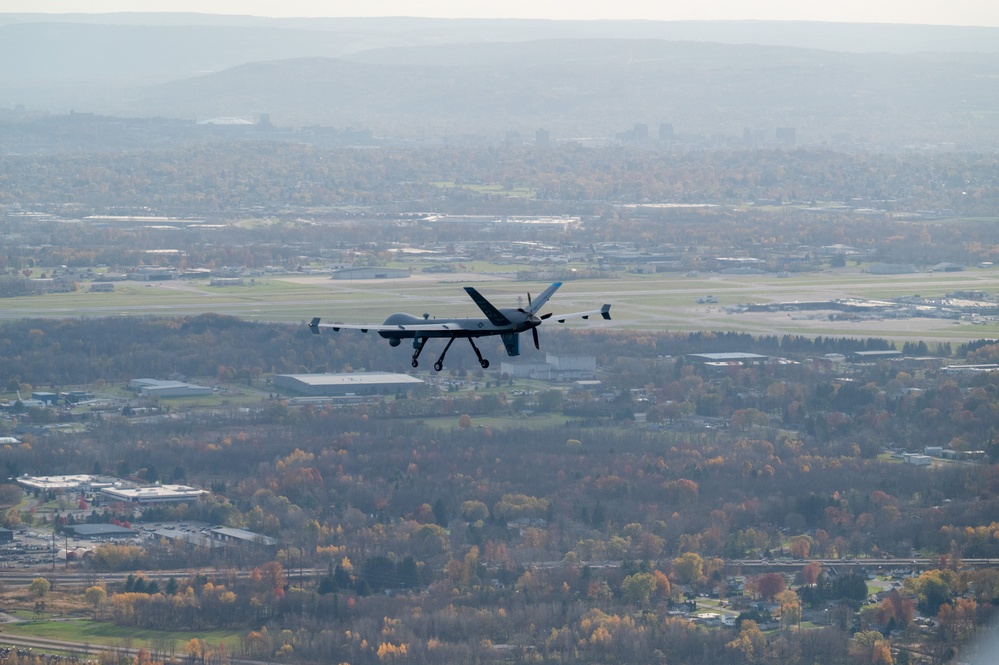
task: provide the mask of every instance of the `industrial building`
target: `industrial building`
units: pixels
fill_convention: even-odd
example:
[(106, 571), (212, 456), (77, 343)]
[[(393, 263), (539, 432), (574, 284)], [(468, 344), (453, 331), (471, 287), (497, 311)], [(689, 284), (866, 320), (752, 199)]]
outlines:
[(214, 392), (211, 387), (201, 386), (185, 383), (180, 381), (162, 380), (147, 378), (132, 379), (129, 383), (129, 387), (144, 396), (164, 398), (194, 397), (210, 395)]
[(901, 358), (903, 354), (899, 351), (892, 349), (889, 350), (850, 351), (847, 355), (847, 359), (852, 362), (869, 362), (881, 360), (888, 360)]
[(109, 476), (84, 474), (45, 476), (30, 476), (25, 474), (17, 478), (18, 484), (30, 490), (59, 493), (76, 492), (91, 492), (98, 491), (106, 487), (111, 487), (120, 482), (118, 479)]
[(769, 356), (751, 353), (735, 352), (687, 354), (686, 358), (716, 373), (722, 373), (733, 367), (741, 367), (764, 364), (771, 360)]
[(574, 381), (596, 378), (596, 356), (574, 355), (559, 355), (552, 353), (547, 353), (545, 363), (535, 362), (518, 363), (503, 361), (500, 368), (500, 373), (516, 378), (526, 378), (556, 381)]
[(278, 543), (277, 539), (260, 534), (237, 528), (220, 527), (210, 530), (211, 537), (215, 541), (223, 543), (231, 543), (250, 544), (265, 547), (276, 547)]
[(86, 524), (68, 525), (66, 528), (74, 537), (95, 540), (103, 540), (125, 538), (132, 538), (138, 535), (134, 530), (122, 526), (106, 523), (100, 523), (98, 524)]
[(294, 374), (276, 375), (273, 379), (273, 386), (287, 394), (315, 397), (336, 397), (392, 394), (425, 385), (421, 379), (404, 374), (381, 372), (356, 372), (352, 373), (318, 374)]
[(359, 267), (355, 268), (347, 268), (333, 272), (331, 278), (337, 280), (360, 280), (383, 279), (393, 279), (408, 278), (410, 274), (409, 270), (375, 267)]
[(144, 505), (163, 503), (177, 503), (197, 500), (200, 497), (209, 493), (208, 491), (184, 485), (155, 485), (146, 487), (106, 487), (101, 490), (102, 497), (110, 501)]

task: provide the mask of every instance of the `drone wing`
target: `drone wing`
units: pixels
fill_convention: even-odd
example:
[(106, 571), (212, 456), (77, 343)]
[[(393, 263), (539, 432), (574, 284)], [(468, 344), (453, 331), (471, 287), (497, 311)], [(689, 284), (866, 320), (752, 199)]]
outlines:
[(551, 316), (551, 319), (559, 323), (563, 323), (571, 319), (587, 319), (591, 316), (600, 315), (605, 320), (610, 320), (610, 304), (604, 304), (600, 309), (581, 312), (577, 312)]
[(341, 329), (356, 330), (366, 333), (370, 331), (377, 332), (392, 332), (402, 334), (410, 332), (443, 332), (459, 330), (462, 328), (453, 322), (406, 324), (357, 324), (335, 323), (321, 323), (320, 317), (314, 317), (309, 324), (310, 330), (315, 334), (319, 334), (321, 328), (328, 328), (337, 331)]

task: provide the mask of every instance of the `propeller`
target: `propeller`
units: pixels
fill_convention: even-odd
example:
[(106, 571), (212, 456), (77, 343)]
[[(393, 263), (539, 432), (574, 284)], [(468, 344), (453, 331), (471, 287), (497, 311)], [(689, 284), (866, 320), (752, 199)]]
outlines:
[(541, 322), (551, 317), (554, 314), (550, 312), (540, 316), (535, 315), (531, 294), (527, 292), (528, 304), (528, 309), (518, 308), (518, 311), (528, 317), (532, 325), (532, 336), (536, 349), (540, 350), (540, 346), (539, 337), (537, 329)]

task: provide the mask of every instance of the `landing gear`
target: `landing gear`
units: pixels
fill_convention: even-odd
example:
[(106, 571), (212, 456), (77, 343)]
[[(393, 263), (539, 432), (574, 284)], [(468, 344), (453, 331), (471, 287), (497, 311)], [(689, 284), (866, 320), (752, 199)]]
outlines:
[(453, 343), (456, 338), (455, 337), (451, 337), (448, 342), (444, 349), (437, 360), (434, 365), (434, 369), (439, 372), (443, 369), (443, 362), (447, 352)]
[(414, 337), (413, 345), (414, 351), (411, 364), (413, 368), (417, 368), (419, 364), (418, 362), (418, 358), (426, 343), (428, 338), (424, 337), (420, 338)]
[(478, 359), (480, 365), (483, 369), (487, 369), (489, 366), (489, 361), (483, 358), (481, 353), (474, 343), (474, 340), (469, 336), (469, 341)]
[[(414, 351), (412, 358), (412, 367), (418, 367), (418, 358), (424, 347), (428, 338), (425, 337), (421, 338), (415, 338), (413, 343)], [(435, 371), (442, 371), (446, 354), (450, 347), (457, 338), (452, 336), (437, 360), (434, 364)], [(485, 359), (478, 348), (475, 344), (473, 338), (469, 337), (468, 339), (474, 351), (482, 369), (488, 369), (490, 365), (489, 360)]]
[[(449, 339), (440, 356), (434, 364), (434, 369), (440, 372), (444, 367), (444, 358), (447, 354), (447, 351), (458, 337), (453, 337)], [(489, 369), (489, 361), (482, 357), (482, 353), (476, 345), (474, 340), (469, 336), (468, 343), (472, 345), (472, 350), (475, 351), (475, 357), (479, 359), (479, 366), (483, 369)], [(413, 347), (417, 350), (413, 355), (413, 367), (416, 367), (416, 359), (419, 355), (427, 341), (426, 337), (413, 341)]]

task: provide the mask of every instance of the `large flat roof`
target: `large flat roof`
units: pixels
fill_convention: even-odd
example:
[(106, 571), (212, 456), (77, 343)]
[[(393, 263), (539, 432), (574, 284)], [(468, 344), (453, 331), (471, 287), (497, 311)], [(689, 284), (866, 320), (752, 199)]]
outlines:
[(106, 495), (122, 500), (141, 503), (146, 502), (177, 501), (187, 499), (194, 499), (209, 493), (205, 490), (183, 485), (157, 485), (153, 486), (130, 488), (105, 488), (101, 491)]
[(237, 528), (220, 527), (211, 530), (211, 533), (225, 538), (232, 539), (264, 545), (271, 546), (278, 544), (278, 541), (274, 538), (246, 530)]
[(735, 361), (764, 360), (768, 359), (768, 356), (753, 353), (735, 352), (722, 352), (720, 353), (705, 353), (687, 354), (689, 357), (718, 362)]
[(93, 537), (112, 537), (133, 536), (137, 533), (132, 529), (118, 525), (101, 523), (103, 524), (82, 524), (72, 525), (67, 528), (71, 529), (77, 536), (90, 538)]
[(118, 479), (107, 476), (85, 474), (42, 476), (29, 476), (25, 474), (17, 478), (18, 484), (34, 489), (50, 491), (71, 490), (86, 487), (91, 489), (110, 486), (116, 483)]
[(280, 376), (296, 380), (310, 386), (362, 386), (392, 384), (420, 384), (425, 383), (420, 379), (404, 374), (384, 372), (356, 372), (354, 373), (317, 374), (284, 374)]

